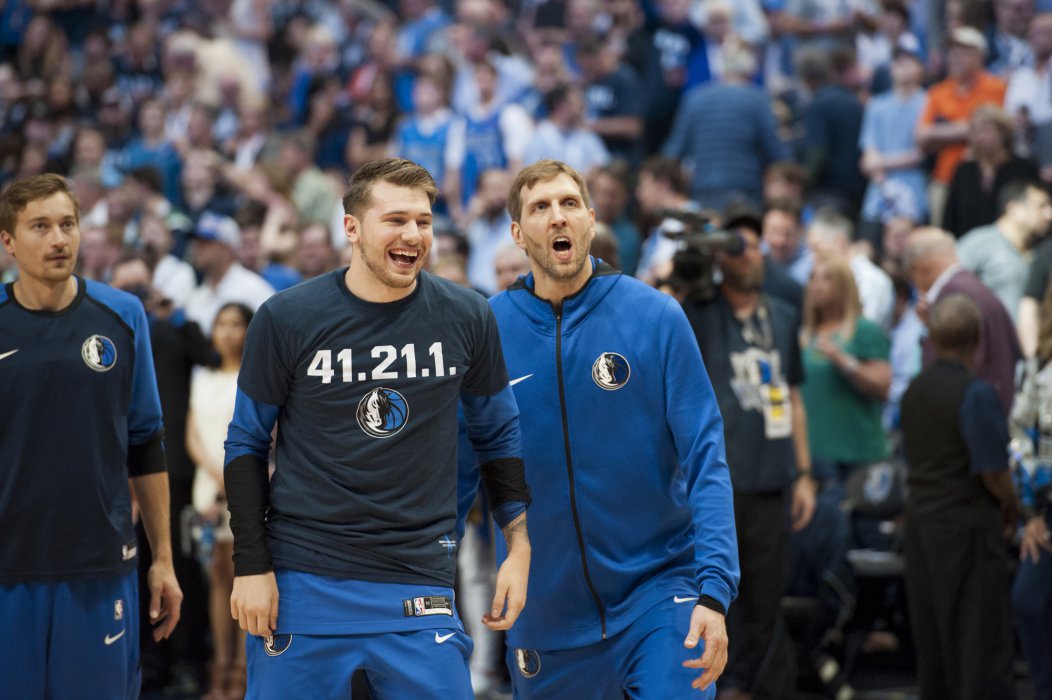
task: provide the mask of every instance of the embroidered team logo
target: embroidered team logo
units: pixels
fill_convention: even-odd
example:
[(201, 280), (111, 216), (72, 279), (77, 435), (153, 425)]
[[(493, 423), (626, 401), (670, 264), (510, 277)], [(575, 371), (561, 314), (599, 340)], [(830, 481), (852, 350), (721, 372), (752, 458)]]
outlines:
[(119, 599), (114, 601), (114, 620), (119, 621), (123, 619), (124, 615), (124, 607), (123, 600)]
[(114, 367), (117, 357), (117, 352), (114, 343), (107, 337), (95, 334), (89, 337), (82, 345), (81, 351), (84, 362), (92, 369), (98, 372), (106, 372)]
[(368, 392), (359, 403), (356, 413), (357, 422), (365, 433), (375, 438), (386, 438), (396, 434), (407, 424), (408, 414), (408, 405), (405, 398), (394, 389), (380, 387)]
[(278, 635), (268, 636), (264, 638), (264, 650), (267, 655), (273, 657), (279, 656), (283, 653), (291, 646), (293, 635)]
[(537, 651), (530, 649), (517, 648), (515, 651), (516, 664), (521, 675), (526, 678), (532, 678), (538, 675), (541, 669), (541, 662)]
[(612, 391), (622, 388), (629, 381), (631, 370), (628, 362), (621, 354), (610, 352), (603, 352), (595, 361), (592, 367), (592, 378), (601, 389)]

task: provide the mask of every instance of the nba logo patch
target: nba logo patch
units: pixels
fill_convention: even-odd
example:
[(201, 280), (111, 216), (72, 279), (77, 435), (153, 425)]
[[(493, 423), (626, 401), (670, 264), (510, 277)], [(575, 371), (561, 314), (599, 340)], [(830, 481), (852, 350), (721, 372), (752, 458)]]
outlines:
[(425, 610), (424, 601), (424, 597), (418, 597), (413, 599), (414, 611), (416, 616), (422, 616)]
[(124, 613), (124, 606), (122, 600), (119, 599), (114, 602), (114, 620), (119, 621), (123, 619)]

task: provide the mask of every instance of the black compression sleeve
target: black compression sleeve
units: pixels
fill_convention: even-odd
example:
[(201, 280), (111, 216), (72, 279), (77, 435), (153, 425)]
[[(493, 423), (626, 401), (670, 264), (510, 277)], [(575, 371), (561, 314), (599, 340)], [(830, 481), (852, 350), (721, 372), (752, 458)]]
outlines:
[(495, 509), (508, 502), (522, 502), (528, 506), (531, 501), (529, 488), (525, 479), (524, 464), (522, 458), (498, 458), (482, 464), (480, 468), (481, 475), (491, 507)]
[(153, 435), (144, 443), (128, 446), (126, 462), (129, 477), (137, 477), (155, 473), (159, 473), (167, 471), (166, 457), (163, 444), (163, 430)]
[(712, 597), (703, 594), (698, 600), (697, 605), (713, 610), (725, 616), (727, 612), (724, 606), (719, 601)]
[(224, 477), (228, 507), (231, 514), (231, 529), (234, 535), (234, 549), (233, 556), (235, 577), (265, 573), (273, 569), (266, 541), (265, 520), (269, 504), (269, 491), (268, 468), (266, 461), (256, 456), (247, 454), (235, 458), (225, 467)]

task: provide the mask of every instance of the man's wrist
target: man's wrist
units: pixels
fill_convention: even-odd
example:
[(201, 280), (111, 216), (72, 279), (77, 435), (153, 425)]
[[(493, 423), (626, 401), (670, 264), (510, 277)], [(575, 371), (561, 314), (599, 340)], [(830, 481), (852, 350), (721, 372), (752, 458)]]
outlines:
[(174, 566), (173, 556), (170, 549), (167, 553), (162, 552), (155, 554), (151, 553), (151, 566), (156, 565), (165, 566), (171, 568)]

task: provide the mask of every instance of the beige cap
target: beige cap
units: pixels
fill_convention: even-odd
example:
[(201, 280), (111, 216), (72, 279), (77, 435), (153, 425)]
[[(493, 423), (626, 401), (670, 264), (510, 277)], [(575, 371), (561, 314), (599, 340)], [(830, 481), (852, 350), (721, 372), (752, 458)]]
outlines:
[(958, 45), (976, 49), (984, 55), (987, 53), (987, 43), (985, 38), (979, 30), (970, 26), (962, 26), (954, 29), (949, 38), (949, 45)]

